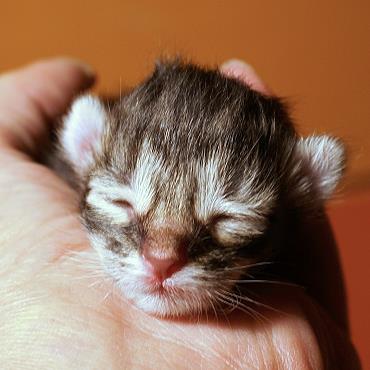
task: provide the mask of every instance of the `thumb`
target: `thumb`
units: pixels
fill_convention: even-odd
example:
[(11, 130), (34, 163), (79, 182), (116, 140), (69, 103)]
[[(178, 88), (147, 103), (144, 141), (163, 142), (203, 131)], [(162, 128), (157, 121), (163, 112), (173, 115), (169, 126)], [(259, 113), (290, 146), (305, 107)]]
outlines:
[(36, 152), (40, 142), (48, 134), (50, 127), (49, 123), (64, 112), (75, 95), (79, 92), (91, 86), (94, 81), (94, 74), (88, 66), (76, 60), (64, 58), (59, 58), (35, 63), (21, 69), (0, 75), (0, 146), (6, 146), (32, 154)]

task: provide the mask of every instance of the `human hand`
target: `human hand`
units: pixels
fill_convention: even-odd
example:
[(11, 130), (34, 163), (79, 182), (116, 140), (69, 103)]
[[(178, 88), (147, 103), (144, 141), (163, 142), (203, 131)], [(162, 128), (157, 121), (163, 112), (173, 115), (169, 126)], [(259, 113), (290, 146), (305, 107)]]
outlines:
[[(143, 369), (232, 368), (236, 369), (311, 368), (354, 369), (358, 365), (344, 328), (330, 319), (333, 304), (344, 305), (336, 300), (321, 301), (321, 307), (300, 288), (278, 286), (259, 288), (265, 304), (271, 306), (274, 310), (261, 306), (254, 307), (256, 320), (238, 310), (227, 316), (198, 318), (197, 320), (163, 320), (148, 316), (117, 296), (109, 280), (102, 275), (78, 219), (78, 209), (75, 193), (49, 169), (35, 161), (50, 128), (50, 123), (67, 109), (69, 103), (75, 94), (93, 83), (93, 74), (79, 63), (68, 60), (51, 60), (33, 65), (0, 77), (0, 337), (0, 361), (2, 369)], [(313, 296), (326, 297), (329, 289), (337, 288), (323, 277), (321, 281), (322, 291), (318, 294), (314, 283), (312, 287)], [(255, 74), (251, 71), (243, 75), (256, 89), (267, 92)], [(327, 241), (322, 235), (330, 235), (330, 231), (324, 224), (324, 230), (315, 234), (319, 239), (313, 250)], [(325, 265), (328, 257), (317, 254), (320, 264)], [(87, 266), (95, 264), (97, 276), (93, 276)]]

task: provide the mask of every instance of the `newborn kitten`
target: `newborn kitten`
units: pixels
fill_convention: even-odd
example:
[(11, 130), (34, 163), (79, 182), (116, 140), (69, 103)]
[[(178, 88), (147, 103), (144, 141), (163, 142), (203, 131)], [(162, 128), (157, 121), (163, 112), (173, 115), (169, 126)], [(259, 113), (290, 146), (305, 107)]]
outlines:
[(229, 78), (215, 70), (207, 70), (191, 64), (176, 61), (158, 64), (151, 76), (125, 96), (105, 102), (93, 96), (82, 96), (76, 99), (64, 120), (59, 137), (61, 153), (73, 171), (81, 192), (81, 214), (92, 244), (98, 253), (105, 268), (117, 283), (125, 296), (146, 312), (160, 316), (170, 316), (198, 313), (218, 305), (255, 263), (264, 259), (280, 247), (277, 229), (281, 229), (281, 221), (287, 211), (319, 207), (332, 193), (341, 176), (344, 159), (344, 149), (339, 140), (326, 136), (298, 137), (282, 104), (277, 98), (262, 95), (236, 79)]

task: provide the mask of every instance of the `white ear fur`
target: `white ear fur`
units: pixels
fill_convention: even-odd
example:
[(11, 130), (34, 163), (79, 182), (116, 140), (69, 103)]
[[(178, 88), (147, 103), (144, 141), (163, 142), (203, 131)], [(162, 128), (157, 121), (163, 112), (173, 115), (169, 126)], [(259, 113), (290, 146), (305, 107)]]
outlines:
[[(326, 135), (320, 136), (310, 136), (306, 138), (301, 138), (297, 144), (296, 151), (297, 159), (300, 160), (306, 175), (318, 197), (322, 200), (329, 199), (342, 176), (345, 162), (345, 151), (344, 146), (340, 140)], [(302, 187), (307, 187), (304, 183)]]
[(85, 95), (76, 99), (73, 103), (70, 111), (64, 119), (64, 123), (60, 135), (60, 141), (67, 159), (74, 165), (77, 170), (82, 171), (86, 170), (91, 164), (94, 158), (94, 154), (101, 152), (101, 141), (106, 119), (106, 114), (104, 108), (99, 99), (90, 95)]

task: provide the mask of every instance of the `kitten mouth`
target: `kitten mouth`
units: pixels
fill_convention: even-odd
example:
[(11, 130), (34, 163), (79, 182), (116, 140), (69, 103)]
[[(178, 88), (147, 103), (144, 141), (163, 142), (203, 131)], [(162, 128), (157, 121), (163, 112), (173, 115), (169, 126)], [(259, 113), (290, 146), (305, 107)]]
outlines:
[(135, 282), (133, 281), (127, 284), (120, 284), (124, 294), (136, 307), (151, 315), (163, 318), (186, 316), (201, 312), (208, 309), (210, 299), (201, 288), (193, 285), (190, 286), (174, 279), (167, 279), (160, 281), (146, 277)]
[(144, 270), (141, 275), (134, 277), (121, 274), (123, 279), (118, 279), (118, 285), (121, 289), (125, 297), (138, 308), (146, 313), (157, 317), (164, 318), (187, 316), (200, 313), (207, 310), (211, 304), (212, 297), (209, 292), (212, 286), (205, 287), (201, 280), (196, 280), (202, 273), (191, 271), (187, 271), (177, 274), (165, 279), (159, 278), (150, 274), (146, 274)]
[(163, 282), (153, 281), (146, 284), (146, 288), (144, 294), (148, 296), (163, 302), (169, 301), (180, 300), (186, 299), (189, 296), (190, 292), (188, 292), (186, 288), (182, 287), (176, 285), (171, 281), (164, 280)]
[(188, 295), (186, 291), (174, 288), (167, 288), (162, 286), (153, 289), (138, 300), (134, 298), (133, 303), (145, 312), (158, 317), (164, 318), (177, 317), (191, 314), (196, 311), (198, 311), (198, 309), (189, 304), (190, 295)]
[(148, 290), (148, 294), (152, 294), (158, 296), (170, 296), (174, 294), (179, 294), (180, 290), (178, 287), (174, 286), (172, 282), (165, 280), (161, 282), (157, 281), (154, 281), (150, 280), (147, 284)]

